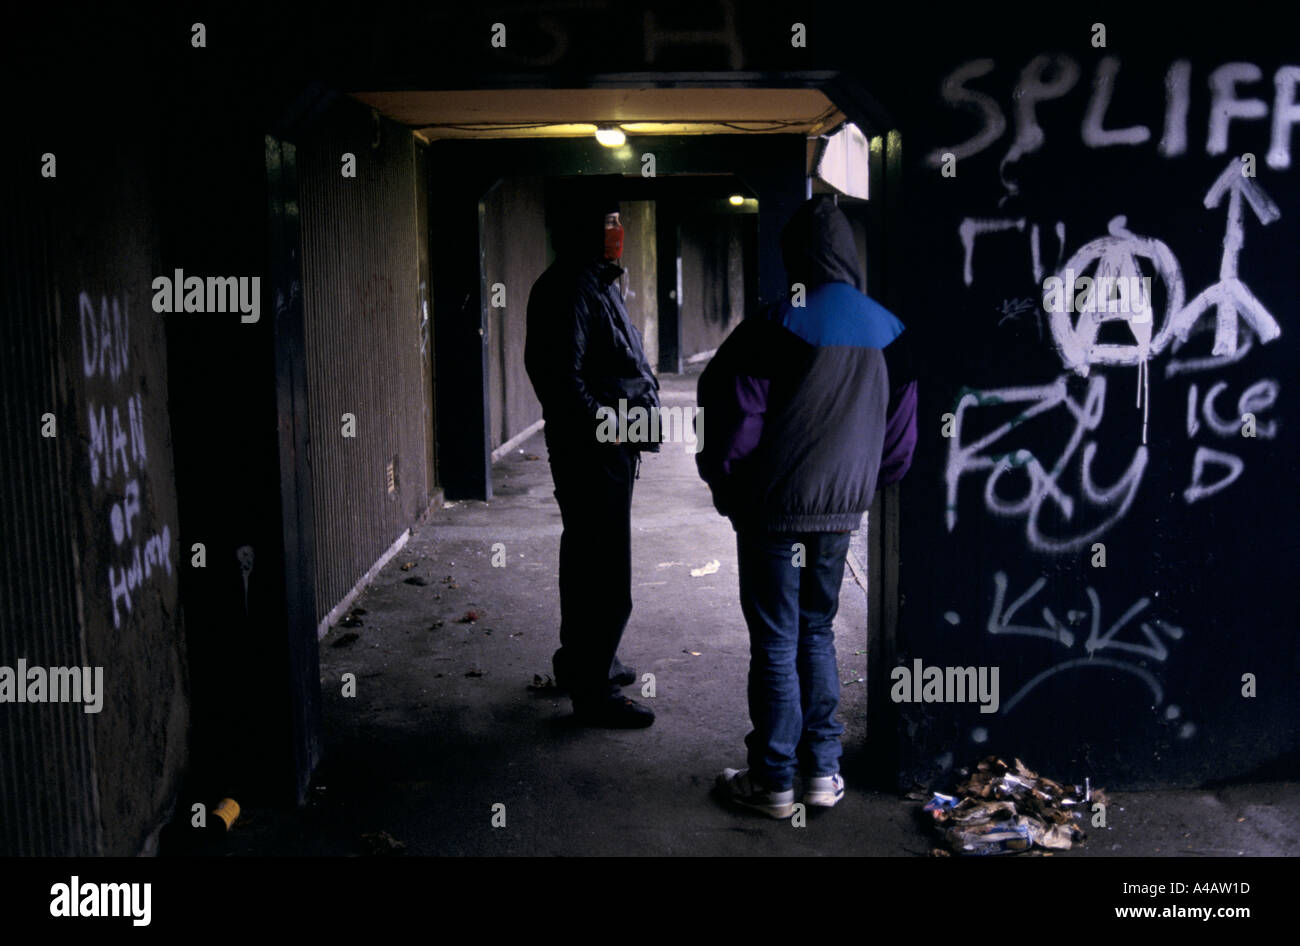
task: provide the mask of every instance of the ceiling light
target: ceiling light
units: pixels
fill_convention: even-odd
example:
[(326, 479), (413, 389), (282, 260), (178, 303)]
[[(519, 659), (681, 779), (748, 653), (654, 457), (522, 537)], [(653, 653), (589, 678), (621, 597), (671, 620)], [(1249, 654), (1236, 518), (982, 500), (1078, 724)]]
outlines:
[(600, 144), (607, 147), (619, 147), (626, 143), (626, 137), (623, 131), (617, 127), (608, 126), (598, 128), (595, 133), (595, 137)]

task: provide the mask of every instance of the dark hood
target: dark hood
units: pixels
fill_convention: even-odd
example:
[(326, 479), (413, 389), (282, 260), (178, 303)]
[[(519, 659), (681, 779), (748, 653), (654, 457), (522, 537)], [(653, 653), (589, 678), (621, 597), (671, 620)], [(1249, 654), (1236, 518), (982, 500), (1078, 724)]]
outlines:
[(783, 231), (781, 240), (783, 260), (790, 284), (802, 283), (808, 288), (830, 282), (845, 282), (862, 291), (863, 283), (859, 267), (857, 248), (849, 221), (828, 195), (818, 195), (803, 203), (795, 213)]
[(612, 187), (606, 182), (595, 180), (556, 181), (548, 188), (546, 216), (551, 235), (551, 242), (557, 256), (586, 259), (604, 257), (604, 217), (609, 213), (619, 212), (619, 205)]

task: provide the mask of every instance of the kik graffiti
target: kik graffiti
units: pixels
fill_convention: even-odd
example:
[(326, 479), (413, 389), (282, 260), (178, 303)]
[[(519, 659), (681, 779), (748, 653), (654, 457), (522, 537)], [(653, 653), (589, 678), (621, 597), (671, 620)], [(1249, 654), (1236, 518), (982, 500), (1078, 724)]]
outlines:
[[(1144, 596), (1105, 623), (1100, 595), (1090, 586), (1085, 589), (1086, 608), (1069, 608), (1059, 615), (1048, 606), (1041, 607), (1039, 621), (1025, 613), (1035, 605), (1035, 600), (1047, 582), (1040, 576), (1024, 592), (1008, 602), (1008, 577), (1000, 570), (993, 575), (994, 597), (986, 628), (989, 635), (1018, 635), (1044, 640), (1064, 651), (1054, 663), (1024, 682), (1003, 705), (1003, 713), (1010, 713), (1042, 683), (1061, 674), (1101, 671), (1128, 675), (1148, 690), (1152, 707), (1161, 708), (1165, 693), (1157, 676), (1148, 669), (1147, 663), (1164, 664), (1170, 653), (1170, 647), (1185, 638), (1184, 628), (1151, 613), (1152, 599)], [(1162, 709), (1167, 721), (1178, 720), (1183, 711), (1172, 703)], [(1178, 728), (1180, 738), (1188, 738), (1195, 733), (1195, 725), (1183, 719)]]

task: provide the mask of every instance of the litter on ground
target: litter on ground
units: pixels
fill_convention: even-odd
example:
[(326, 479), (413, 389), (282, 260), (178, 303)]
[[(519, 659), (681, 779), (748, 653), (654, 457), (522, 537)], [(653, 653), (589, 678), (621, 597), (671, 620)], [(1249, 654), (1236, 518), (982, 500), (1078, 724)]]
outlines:
[(941, 840), (952, 853), (965, 855), (1012, 854), (1028, 852), (1032, 849), (1067, 850), (1087, 837), (1075, 822), (1095, 803), (1105, 804), (1104, 792), (1091, 786), (1063, 785), (1033, 772), (1018, 759), (1012, 767), (996, 757), (990, 756), (979, 763), (951, 795), (935, 792), (922, 809), (930, 813)]

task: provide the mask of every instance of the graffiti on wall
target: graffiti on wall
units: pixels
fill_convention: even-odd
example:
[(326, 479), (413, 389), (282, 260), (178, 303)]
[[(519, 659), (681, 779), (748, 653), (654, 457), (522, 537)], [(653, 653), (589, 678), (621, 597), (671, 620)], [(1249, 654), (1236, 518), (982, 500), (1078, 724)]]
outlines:
[[(1213, 375), (1281, 337), (1284, 330), (1274, 313), (1278, 300), (1262, 299), (1238, 274), (1248, 231), (1259, 232), (1281, 218), (1280, 208), (1256, 179), (1253, 156), (1237, 155), (1211, 179), (1199, 203), (1222, 223), (1202, 230), (1220, 243), (1218, 273), (1193, 286), (1172, 246), (1149, 231), (1155, 221), (1138, 221), (1114, 207), (1104, 234), (1067, 241), (1067, 221), (984, 208), (961, 219), (957, 227), (962, 285), (987, 291), (991, 273), (981, 273), (979, 246), (1001, 240), (1001, 250), (1023, 247), (1024, 271), (1044, 291), (1040, 297), (1008, 297), (997, 307), (998, 323), (1033, 323), (1039, 343), (1060, 362), (1056, 378), (959, 390), (948, 419), (944, 522), (950, 535), (967, 519), (989, 516), (1022, 524), (1025, 550), (1034, 555), (1084, 554), (1141, 505), (1143, 476), (1170, 443), (1148, 441), (1152, 383), (1186, 388), (1158, 403), (1187, 405), (1179, 429), (1195, 450), (1181, 487), (1169, 500), (1187, 508), (1226, 494), (1245, 472), (1249, 438), (1276, 439), (1279, 382), (1259, 375), (1234, 387)], [(1151, 616), (1152, 597), (1144, 595), (1106, 624), (1097, 590), (1057, 588), (1058, 597), (1075, 603), (1061, 616), (1043, 606), (1040, 620), (1023, 617), (1048, 581), (1040, 576), (1008, 604), (1008, 576), (1000, 569), (993, 576), (993, 603), (986, 627), (988, 634), (1029, 636), (1057, 654), (1001, 707), (1009, 713), (1040, 685), (1057, 675), (1105, 668), (1137, 679), (1168, 722), (1180, 720), (1181, 708), (1165, 702), (1160, 670), (1184, 632), (1176, 615)], [(1033, 57), (1016, 80), (1008, 110), (978, 86), (997, 66), (990, 58), (964, 63), (944, 80), (939, 94), (944, 104), (978, 115), (979, 129), (962, 143), (933, 149), (924, 160), (933, 169), (983, 153), (1006, 135), (1010, 141), (997, 164), (998, 209), (1022, 191), (1014, 169), (1046, 143), (1037, 110), (1066, 95), (1084, 76), (1071, 56)], [(1272, 103), (1249, 97), (1239, 88), (1263, 78), (1262, 69), (1250, 63), (1229, 63), (1212, 71), (1204, 150), (1210, 156), (1229, 154), (1229, 133), (1234, 123), (1271, 120), (1266, 164), (1277, 171), (1290, 168), (1292, 128), (1300, 123), (1300, 67), (1285, 66), (1274, 72)], [(1150, 142), (1166, 158), (1188, 153), (1192, 65), (1184, 59), (1169, 65), (1161, 133), (1145, 124), (1113, 129), (1105, 123), (1121, 71), (1119, 58), (1107, 55), (1094, 66), (1092, 92), (1080, 121), (1080, 139), (1087, 148), (1134, 147)], [(1120, 415), (1102, 431), (1109, 400), (1116, 371), (1137, 372), (1129, 434)], [(1118, 307), (1101, 287), (1117, 287), (1140, 304)], [(1190, 739), (1196, 726), (1181, 719), (1178, 736)], [(961, 616), (949, 610), (944, 619), (956, 626)], [(977, 727), (971, 737), (980, 742), (988, 733)], [(959, 488), (974, 480), (979, 490)]]
[[(1087, 377), (1094, 366), (1130, 366), (1138, 369), (1143, 446), (1136, 450), (1125, 477), (1108, 489), (1092, 484), (1088, 467), (1099, 446), (1096, 440), (1084, 442), (1079, 469), (1080, 499), (1113, 513), (1100, 524), (1057, 539), (1041, 534), (1037, 518), (1044, 501), (1050, 499), (1065, 520), (1074, 522), (1075, 498), (1061, 492), (1057, 482), (1087, 433), (1097, 430), (1105, 410), (1105, 384), (1091, 386), (1081, 404), (1068, 395), (1063, 375), (1054, 384), (962, 392), (958, 398), (946, 472), (946, 521), (950, 533), (957, 523), (957, 487), (962, 475), (989, 469), (985, 487), (986, 510), (996, 515), (1027, 517), (1026, 542), (1034, 551), (1061, 552), (1076, 550), (1104, 533), (1128, 511), (1145, 468), (1151, 359), (1169, 351), (1164, 377), (1203, 372), (1240, 361), (1256, 342), (1264, 344), (1281, 337), (1281, 327), (1271, 312), (1237, 276), (1243, 242), (1243, 207), (1249, 207), (1263, 226), (1280, 218), (1279, 208), (1259, 185), (1242, 173), (1241, 161), (1233, 160), (1210, 187), (1202, 203), (1209, 210), (1228, 202), (1219, 278), (1187, 301), (1182, 269), (1173, 251), (1164, 241), (1131, 233), (1124, 215), (1111, 218), (1108, 235), (1088, 241), (1058, 267), (1054, 276), (1068, 286), (1087, 273), (1090, 279), (1125, 279), (1151, 270), (1165, 297), (1161, 311), (1101, 311), (1059, 307), (1046, 315), (1053, 344), (1066, 371)], [(1021, 423), (1056, 406), (1065, 406), (1076, 427), (1056, 462), (1045, 465), (1032, 451), (1001, 449), (1003, 438)], [(1280, 387), (1274, 379), (1261, 379), (1241, 394), (1236, 415), (1222, 418), (1213, 403), (1227, 385), (1221, 381), (1208, 392), (1201, 408), (1208, 427), (1219, 437), (1240, 437), (1243, 416), (1257, 417), (1275, 405)], [(1238, 477), (1245, 466), (1241, 456), (1199, 445), (1184, 498), (1189, 504), (1219, 492)], [(957, 228), (963, 248), (963, 282), (974, 284), (974, 247), (979, 235), (1024, 230), (1026, 221), (967, 218)], [(1031, 406), (996, 429), (977, 438), (962, 437), (971, 409), (1024, 401)], [(996, 482), (1011, 469), (1022, 469), (1030, 480), (1026, 495), (1014, 501), (999, 500)], [(1197, 335), (1214, 334), (1209, 356), (1179, 359), (1172, 356)], [(1117, 322), (1129, 333), (1124, 342), (1098, 342), (1101, 327), (1108, 322)], [(1189, 410), (1188, 437), (1199, 431), (1194, 409), (1199, 389), (1194, 382), (1188, 389)], [(1226, 469), (1227, 474), (1207, 487), (1202, 479), (1210, 462)], [(1276, 419), (1257, 425), (1255, 435), (1268, 440), (1276, 436)], [(1030, 261), (1036, 277), (1040, 274), (1036, 224)]]
[(173, 581), (172, 532), (168, 524), (151, 522), (142, 502), (142, 482), (148, 483), (148, 448), (145, 435), (143, 392), (130, 382), (130, 317), (124, 297), (103, 295), (97, 301), (84, 291), (78, 296), (79, 322), (89, 436), (89, 472), (93, 514), (108, 524), (106, 583), (114, 628), (120, 628), (133, 609), (133, 599), (146, 583)]
[[(1263, 81), (1264, 73), (1258, 65), (1245, 62), (1224, 63), (1208, 75), (1210, 93), (1204, 150), (1209, 157), (1228, 153), (1231, 123), (1270, 120), (1267, 166), (1282, 171), (1291, 167), (1292, 128), (1300, 122), (1300, 66), (1284, 65), (1274, 72), (1272, 102), (1243, 95), (1238, 87)], [(1043, 148), (1047, 137), (1038, 120), (1038, 108), (1071, 93), (1083, 75), (1079, 64), (1071, 55), (1038, 55), (1024, 66), (1011, 93), (1013, 137), (997, 168), (1005, 192), (1002, 202), (1020, 192), (1020, 184), (1011, 177), (1012, 165)], [(971, 137), (957, 144), (937, 147), (924, 158), (929, 167), (940, 168), (949, 154), (961, 161), (984, 152), (1007, 133), (1009, 120), (996, 98), (970, 85), (996, 70), (994, 59), (982, 58), (962, 64), (944, 79), (939, 93), (945, 105), (978, 115), (980, 127)], [(1104, 127), (1122, 68), (1118, 56), (1104, 56), (1095, 66), (1091, 93), (1080, 121), (1080, 141), (1090, 149), (1141, 146), (1155, 140), (1152, 128), (1144, 123), (1117, 130)], [(1154, 146), (1162, 157), (1177, 157), (1189, 152), (1190, 94), (1193, 71), (1190, 60), (1177, 60), (1169, 66), (1164, 79), (1165, 106), (1162, 115), (1162, 134)]]
[[(1159, 678), (1146, 665), (1148, 661), (1163, 665), (1170, 655), (1170, 646), (1184, 639), (1184, 628), (1151, 613), (1153, 599), (1144, 595), (1120, 613), (1103, 628), (1103, 607), (1099, 593), (1090, 585), (1084, 589), (1086, 607), (1071, 608), (1058, 615), (1048, 606), (1041, 607), (1038, 621), (1028, 613), (1047, 584), (1047, 578), (1037, 577), (1024, 592), (1008, 602), (1009, 576), (1000, 569), (993, 576), (993, 601), (985, 627), (987, 634), (1022, 636), (1049, 642), (1051, 664), (1027, 680), (1000, 706), (1003, 714), (1011, 713), (1024, 699), (1045, 682), (1060, 675), (1102, 669), (1127, 674), (1140, 683), (1150, 695), (1151, 707), (1161, 711), (1167, 721), (1180, 720), (1184, 709), (1173, 703), (1166, 704), (1164, 689)], [(1195, 724), (1183, 718), (1178, 730), (1178, 738), (1189, 739), (1196, 733)], [(943, 617), (953, 626), (960, 624), (960, 616), (951, 610)], [(985, 730), (976, 728), (977, 742)]]

